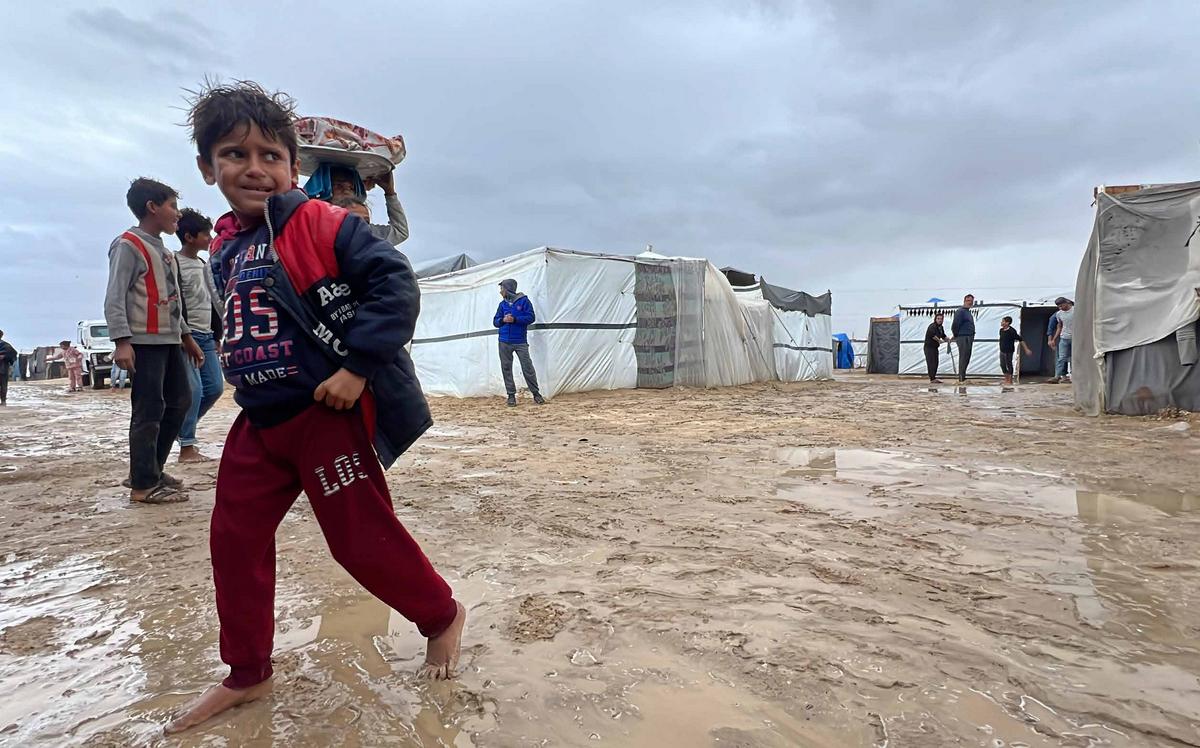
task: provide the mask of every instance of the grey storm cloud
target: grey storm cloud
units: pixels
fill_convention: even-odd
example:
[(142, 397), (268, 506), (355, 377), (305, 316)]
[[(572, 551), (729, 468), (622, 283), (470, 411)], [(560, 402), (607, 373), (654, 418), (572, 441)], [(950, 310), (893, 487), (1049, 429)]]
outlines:
[(185, 63), (211, 64), (225, 61), (228, 57), (222, 50), (221, 37), (205, 24), (187, 13), (172, 10), (151, 12), (145, 18), (135, 18), (114, 7), (99, 7), (76, 10), (69, 15), (71, 26), (94, 39), (103, 40), (116, 49), (127, 49), (131, 43), (137, 44), (145, 55), (177, 62), (182, 68)]
[(813, 291), (833, 290), (836, 328), (861, 333), (870, 314), (887, 313), (894, 304), (978, 289), (983, 297), (1049, 295), (1071, 287), (1091, 222), (1091, 188), (1098, 184), (1189, 181), (1196, 172), (1200, 100), (1187, 91), (1200, 54), (1192, 38), (1200, 12), (1195, 2), (982, 3), (817, 1), (479, 2), (357, 3), (352, 11), (287, 9), (268, 3), (210, 2), (170, 11), (150, 2), (42, 4), (9, 11), (0, 35), (0, 64), (7, 94), (0, 102), (0, 240), (6, 292), (0, 295), (0, 326), (22, 347), (62, 339), (78, 319), (100, 316), (108, 242), (132, 221), (123, 203), (128, 180), (145, 173), (179, 187), (184, 203), (215, 215), (225, 210), (219, 195), (200, 181), (184, 122), (185, 93), (210, 76), (252, 79), (295, 96), (303, 113), (336, 116), (406, 138), (410, 155), (396, 175), (413, 233), (403, 249), (416, 260), (464, 251), (485, 260), (543, 244), (633, 254), (652, 242), (660, 252), (695, 255), (765, 274), (774, 282)]

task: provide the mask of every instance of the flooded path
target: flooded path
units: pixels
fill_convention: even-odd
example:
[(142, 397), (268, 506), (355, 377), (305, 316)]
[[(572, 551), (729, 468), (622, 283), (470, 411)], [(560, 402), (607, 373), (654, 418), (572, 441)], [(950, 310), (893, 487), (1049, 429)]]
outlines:
[[(275, 694), (190, 734), (167, 741), (160, 732), (173, 710), (221, 675), (206, 542), (215, 467), (182, 466), (194, 498), (184, 505), (129, 507), (120, 488), (125, 396), (93, 392), (70, 398), (44, 387), (16, 389), (0, 419), (0, 687), (0, 745), (523, 746), (1200, 746), (1200, 441), (1200, 422), (1080, 418), (1067, 410), (1067, 389), (1047, 386), (940, 388), (856, 377), (837, 383), (698, 391), (593, 393), (508, 412), (496, 401), (434, 402), (438, 425), (389, 474), (398, 513), (471, 610), (461, 679), (430, 685), (413, 677), (425, 644), (409, 623), (366, 594), (331, 560), (306, 500), (300, 499), (279, 531)], [(225, 400), (201, 426), (213, 454), (235, 411)]]

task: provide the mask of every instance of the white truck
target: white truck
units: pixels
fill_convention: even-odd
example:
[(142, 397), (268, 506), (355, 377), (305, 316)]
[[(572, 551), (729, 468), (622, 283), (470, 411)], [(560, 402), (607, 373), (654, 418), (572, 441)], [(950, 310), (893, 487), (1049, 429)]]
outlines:
[(110, 340), (106, 320), (80, 320), (77, 327), (77, 341), (85, 357), (85, 375), (89, 377), (92, 389), (102, 389), (105, 385), (105, 380), (111, 376), (112, 356), (115, 351), (115, 344)]

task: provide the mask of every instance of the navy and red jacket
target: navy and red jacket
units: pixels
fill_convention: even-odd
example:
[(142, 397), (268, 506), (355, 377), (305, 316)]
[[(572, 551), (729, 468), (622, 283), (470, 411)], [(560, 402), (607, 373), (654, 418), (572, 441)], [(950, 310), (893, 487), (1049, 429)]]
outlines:
[[(432, 425), (431, 413), (405, 346), (412, 339), (420, 305), (420, 292), (414, 272), (403, 253), (373, 235), (368, 224), (340, 208), (307, 198), (303, 191), (296, 189), (267, 198), (263, 224), (275, 262), (260, 283), (272, 301), (289, 316), (330, 363), (365, 377), (369, 382), (359, 405), (381, 463), (386, 469)], [(210, 248), (212, 271), (218, 292), (225, 296), (237, 251), (222, 252), (222, 246), (244, 244), (233, 240), (243, 229), (231, 212), (216, 223), (217, 236)]]

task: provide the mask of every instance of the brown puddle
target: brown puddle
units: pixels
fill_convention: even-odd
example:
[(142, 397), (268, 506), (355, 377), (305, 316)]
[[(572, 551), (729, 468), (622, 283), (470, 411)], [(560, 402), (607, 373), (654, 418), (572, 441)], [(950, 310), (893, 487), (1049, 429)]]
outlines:
[[(447, 419), (389, 473), (398, 512), (472, 612), (458, 681), (429, 684), (415, 678), (425, 643), (409, 623), (363, 592), (330, 558), (313, 515), (302, 498), (279, 530), (275, 694), (181, 738), (165, 741), (160, 730), (176, 709), (221, 675), (206, 546), (212, 475), (189, 467), (194, 501), (170, 509), (126, 506), (108, 463), (83, 456), (92, 444), (119, 443), (121, 426), (107, 405), (93, 407), (85, 436), (63, 428), (75, 421), (56, 410), (49, 439), (28, 443), (38, 426), (20, 419), (0, 446), (7, 528), (0, 541), (0, 745), (567, 746), (1144, 746), (1196, 744), (1200, 717), (1200, 498), (1142, 481), (1105, 480), (1086, 454), (1068, 464), (1038, 461), (1075, 429), (1049, 420), (1022, 422), (1022, 441), (996, 447), (983, 397), (940, 402), (973, 415), (930, 427), (909, 408), (911, 383), (868, 393), (871, 420), (902, 419), (885, 441), (841, 413), (800, 434), (824, 395), (794, 406), (791, 393), (744, 394), (713, 410), (714, 393), (667, 393), (671, 409), (655, 411), (632, 395), (600, 396), (572, 415), (561, 402), (539, 413), (526, 434), (487, 415)], [(764, 435), (765, 425), (791, 407), (799, 414), (784, 429)], [(503, 448), (521, 437), (536, 447), (528, 458)], [(217, 444), (227, 420), (211, 424), (207, 443)], [(70, 400), (46, 395), (47, 408), (67, 408)]]

